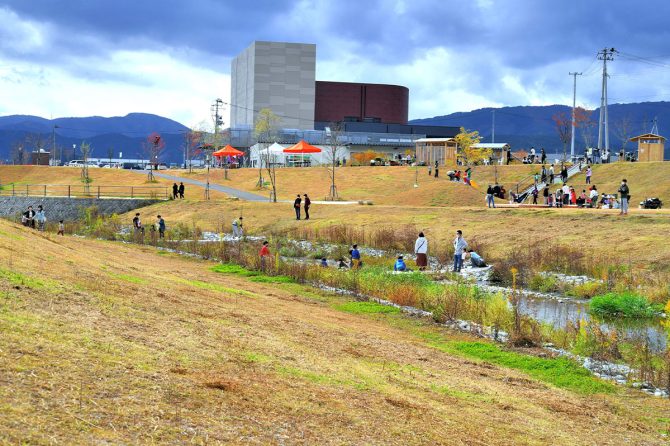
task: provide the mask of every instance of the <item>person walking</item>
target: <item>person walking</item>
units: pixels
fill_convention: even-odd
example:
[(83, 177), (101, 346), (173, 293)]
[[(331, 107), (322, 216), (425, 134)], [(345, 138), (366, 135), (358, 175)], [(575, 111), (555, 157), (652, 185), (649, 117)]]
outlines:
[(456, 233), (456, 237), (453, 242), (454, 250), (454, 261), (453, 272), (460, 272), (463, 264), (463, 254), (468, 247), (467, 243), (462, 236), (462, 231), (457, 229)]
[(311, 201), (307, 194), (304, 194), (304, 204), (305, 220), (310, 220), (309, 209), (311, 206)]
[(184, 182), (180, 182), (180, 184), (178, 188), (179, 197), (180, 199), (184, 199), (185, 187), (183, 183)]
[(64, 224), (64, 220), (60, 220), (59, 222), (59, 226), (57, 234), (58, 235), (64, 236), (64, 228), (65, 230)]
[(300, 220), (301, 218), (301, 214), (300, 216), (301, 210), (301, 202), (302, 202), (300, 194), (298, 194), (297, 197), (294, 202), (294, 208), (296, 216), (296, 220)]
[(495, 208), (494, 195), (494, 191), (493, 187), (489, 184), (487, 189), (486, 196), (487, 206), (490, 208)]
[(592, 169), (590, 165), (587, 165), (586, 176), (586, 184), (591, 184)]
[(542, 183), (546, 183), (547, 177), (547, 170), (545, 165), (543, 165), (541, 171), (541, 181)]
[(568, 171), (566, 166), (564, 164), (561, 170), (561, 174), (562, 182), (567, 182), (568, 176)]
[(621, 194), (620, 195), (620, 215), (628, 215), (628, 210), (630, 194), (630, 190), (626, 179), (623, 179), (617, 193)]
[(420, 232), (416, 241), (415, 242), (415, 246), (416, 264), (420, 271), (424, 271), (428, 264), (427, 251), (428, 253), (428, 241), (425, 237), (423, 232)]
[(549, 174), (549, 184), (553, 184), (554, 182), (555, 173), (554, 166), (553, 164), (550, 165)]
[(45, 212), (42, 205), (38, 205), (38, 207), (37, 211), (35, 215), (35, 220), (37, 223), (37, 229), (40, 231), (44, 231), (45, 225), (47, 220), (46, 217)]
[(165, 221), (162, 217), (161, 215), (157, 215), (157, 224), (159, 236), (159, 238), (164, 238), (165, 236), (166, 225)]
[(263, 241), (262, 246), (259, 252), (261, 271), (265, 271), (268, 266), (269, 261), (268, 259), (271, 255), (270, 251), (269, 250), (269, 245), (268, 241)]
[(537, 190), (537, 185), (535, 185), (532, 192), (533, 199), (533, 203), (532, 204), (536, 205), (538, 204), (537, 201), (539, 193), (538, 188)]
[(173, 197), (173, 199), (177, 199), (179, 196), (179, 188), (176, 182), (175, 182), (172, 187)]
[(239, 218), (235, 219), (232, 223), (232, 227), (233, 237), (240, 238), (243, 236), (243, 218), (241, 215)]

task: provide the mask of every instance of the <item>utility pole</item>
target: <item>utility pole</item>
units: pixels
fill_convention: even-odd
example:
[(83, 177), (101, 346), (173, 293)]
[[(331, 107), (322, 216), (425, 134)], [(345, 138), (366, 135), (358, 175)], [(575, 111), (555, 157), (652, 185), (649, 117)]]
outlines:
[(570, 72), (569, 75), (573, 76), (574, 80), (573, 85), (573, 96), (572, 117), (571, 140), (571, 149), (570, 151), (571, 155), (571, 159), (574, 159), (574, 154), (575, 156), (574, 149), (575, 142), (576, 120), (575, 112), (576, 106), (576, 78), (578, 75), (582, 75), (582, 73), (574, 72)]
[(492, 112), (492, 134), (491, 139), (492, 137), (491, 143), (495, 143), (495, 109), (493, 109)]
[[(616, 50), (613, 48), (606, 48), (600, 51), (599, 51), (597, 56), (599, 60), (603, 60), (602, 89), (599, 120), (598, 141), (598, 148), (600, 152), (603, 147), (602, 143), (603, 137), (603, 131), (604, 133), (604, 147), (605, 151), (609, 152), (609, 135), (607, 103), (607, 80), (608, 76), (607, 71), (607, 61), (612, 61)], [(602, 151), (599, 155), (602, 156)]]
[[(212, 112), (212, 116), (214, 123), (214, 139), (213, 143), (214, 151), (218, 149), (217, 145), (219, 141), (219, 126), (223, 124), (222, 118), (220, 114), (220, 108), (223, 108), (223, 101), (219, 98), (217, 98), (214, 103), (211, 107)], [(212, 153), (206, 153), (207, 172), (205, 194), (205, 199), (210, 200), (210, 186), (209, 175), (212, 158)]]
[(52, 146), (51, 161), (50, 165), (54, 166), (58, 165), (56, 155), (56, 131), (55, 133), (56, 128), (60, 128), (56, 125), (53, 125), (52, 134)]

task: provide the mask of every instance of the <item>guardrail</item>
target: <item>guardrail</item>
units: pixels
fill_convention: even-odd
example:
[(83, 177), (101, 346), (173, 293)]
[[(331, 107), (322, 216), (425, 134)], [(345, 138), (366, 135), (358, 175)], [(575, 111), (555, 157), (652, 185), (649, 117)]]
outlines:
[(171, 189), (167, 186), (126, 186), (81, 184), (75, 185), (51, 184), (15, 184), (11, 183), (0, 187), (0, 196), (31, 196), (54, 197), (83, 198), (139, 198), (168, 199), (171, 194)]

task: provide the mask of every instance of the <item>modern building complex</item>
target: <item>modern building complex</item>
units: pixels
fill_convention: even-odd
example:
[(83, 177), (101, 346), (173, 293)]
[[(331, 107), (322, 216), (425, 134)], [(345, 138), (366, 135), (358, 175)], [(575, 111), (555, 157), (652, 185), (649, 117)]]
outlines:
[(460, 130), (456, 127), (408, 125), (409, 91), (405, 86), (359, 83), (316, 81), (316, 46), (311, 44), (256, 41), (233, 60), (231, 66), (231, 127), (223, 132), (230, 144), (240, 149), (249, 148), (256, 143), (253, 132), (256, 116), (261, 109), (268, 108), (280, 119), (273, 137), (274, 142), (287, 146), (303, 140), (315, 145), (332, 145), (332, 135), (336, 134), (339, 142), (345, 147), (347, 155), (371, 150), (396, 158), (406, 155), (407, 150), (414, 151), (415, 141), (422, 138), (447, 138), (455, 136)]

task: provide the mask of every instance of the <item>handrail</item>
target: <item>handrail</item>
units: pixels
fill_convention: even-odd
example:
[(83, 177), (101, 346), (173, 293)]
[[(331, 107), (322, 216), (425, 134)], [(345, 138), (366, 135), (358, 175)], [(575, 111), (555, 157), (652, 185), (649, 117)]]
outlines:
[(78, 197), (97, 198), (148, 198), (167, 199), (171, 196), (169, 186), (135, 186), (79, 184), (22, 184), (10, 183), (0, 187), (0, 196), (27, 196), (60, 197), (74, 198)]

